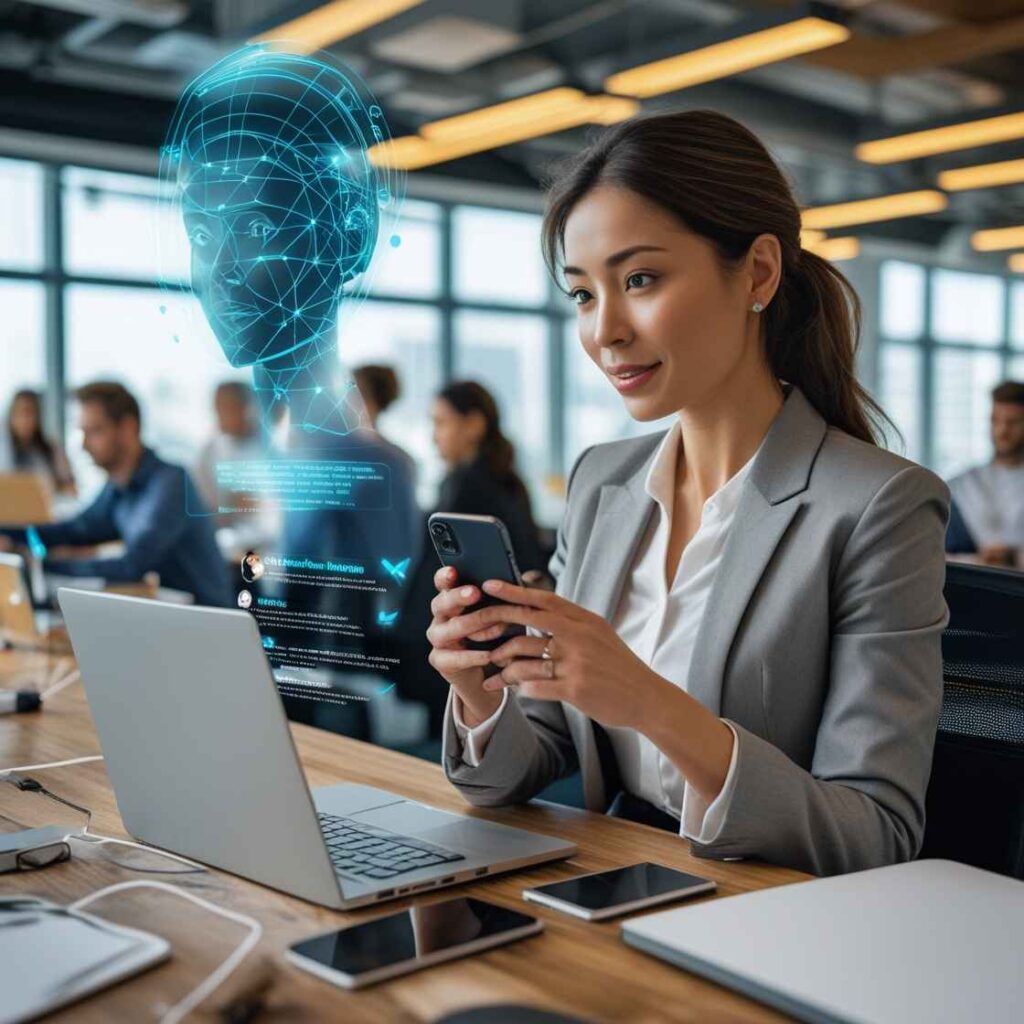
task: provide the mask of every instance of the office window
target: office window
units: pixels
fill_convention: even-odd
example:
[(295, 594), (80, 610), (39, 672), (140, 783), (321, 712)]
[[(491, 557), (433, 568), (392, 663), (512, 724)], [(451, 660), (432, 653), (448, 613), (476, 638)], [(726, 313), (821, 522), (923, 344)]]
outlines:
[(895, 340), (915, 340), (922, 335), (924, 328), (925, 271), (923, 267), (898, 261), (885, 261), (881, 268), (881, 332), (885, 337)]
[(1011, 284), (1010, 301), (1010, 337), (1011, 345), (1015, 348), (1024, 349), (1024, 281), (1017, 281)]
[(544, 317), (536, 315), (495, 313), (464, 310), (455, 314), (455, 376), (460, 379), (473, 379), (485, 386), (494, 396), (498, 405), (503, 431), (515, 445), (519, 472), (528, 483), (535, 503), (543, 501), (544, 480), (551, 468), (553, 455), (551, 443), (550, 414), (551, 409), (547, 339), (548, 323)]
[(882, 407), (893, 421), (902, 436), (902, 447), (898, 438), (887, 438), (889, 446), (915, 461), (920, 461), (922, 457), (922, 413), (920, 403), (923, 357), (919, 348), (907, 345), (885, 344), (880, 348), (878, 373), (880, 385), (876, 396)]
[(428, 305), (368, 301), (363, 303), (343, 322), (339, 352), (342, 363), (348, 372), (363, 363), (390, 364), (398, 373), (401, 390), (400, 398), (382, 416), (378, 425), (382, 435), (405, 449), (416, 461), (418, 468), (417, 494), (423, 507), (432, 507), (436, 499), (438, 485), (442, 475), (442, 466), (433, 447), (429, 417), (431, 401), (441, 386), (441, 315), (436, 307)]
[(946, 478), (976, 463), (987, 461), (991, 454), (989, 423), (991, 403), (990, 392), (1002, 377), (1002, 360), (999, 354), (940, 349), (936, 352), (933, 373), (934, 469)]
[[(7, 432), (7, 417), (12, 394), (22, 388), (44, 389), (46, 385), (44, 334), (44, 289), (40, 283), (32, 281), (0, 280), (0, 307), (4, 314), (3, 343), (4, 357), (0, 364), (0, 430)], [(0, 450), (5, 450), (6, 442), (0, 442)]]
[[(217, 383), (231, 378), (251, 382), (251, 371), (231, 369), (200, 315), (191, 317), (197, 336), (175, 342), (160, 307), (195, 302), (191, 297), (169, 295), (155, 288), (78, 285), (70, 285), (66, 291), (67, 355), (66, 378), (70, 390), (96, 379), (119, 380), (137, 396), (142, 410), (144, 438), (163, 458), (190, 466), (213, 429), (212, 395)], [(95, 485), (99, 477), (87, 456), (83, 455), (73, 412), (69, 420), (69, 453), (83, 479)]]
[(396, 247), (391, 237), (381, 237), (378, 244), (370, 291), (374, 295), (400, 295), (413, 298), (432, 299), (439, 297), (441, 290), (441, 241), (440, 208), (437, 204), (408, 200), (403, 205), (394, 235), (398, 243)]
[(542, 306), (547, 298), (548, 278), (540, 250), (540, 216), (528, 213), (463, 206), (454, 208), (452, 216), (454, 276), (454, 290), (457, 300), (519, 306)]
[(65, 268), (69, 274), (155, 280), (163, 276), (173, 280), (188, 279), (190, 257), (183, 223), (171, 206), (158, 204), (157, 182), (153, 178), (71, 167), (64, 170), (62, 176), (65, 249)]
[(26, 270), (40, 269), (43, 262), (43, 172), (39, 165), (24, 161), (0, 159), (0, 266)]
[(997, 346), (1003, 341), (1004, 325), (1003, 321), (1005, 294), (1003, 280), (996, 276), (935, 269), (932, 279), (932, 333), (937, 342), (963, 343), (979, 346)]

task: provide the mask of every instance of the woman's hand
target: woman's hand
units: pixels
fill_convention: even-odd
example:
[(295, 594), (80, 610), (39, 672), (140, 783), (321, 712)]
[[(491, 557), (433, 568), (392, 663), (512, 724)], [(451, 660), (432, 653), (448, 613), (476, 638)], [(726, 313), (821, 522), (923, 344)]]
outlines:
[[(480, 683), (484, 692), (498, 693), (505, 685), (517, 685), (521, 694), (534, 699), (566, 701), (604, 725), (630, 727), (643, 731), (652, 707), (656, 707), (661, 690), (671, 686), (636, 656), (603, 618), (555, 594), (493, 580), (485, 582), (483, 590), (505, 602), (471, 612), (446, 624), (443, 635), (448, 643), (500, 625), (518, 624), (539, 629), (550, 636), (515, 636), (491, 652), (489, 661), (502, 667), (501, 674)], [(546, 647), (551, 660), (542, 656)]]
[(496, 639), (502, 635), (505, 627), (500, 624), (465, 632), (452, 631), (452, 622), (461, 621), (463, 610), (477, 602), (481, 596), (479, 589), (474, 586), (457, 587), (457, 571), (451, 567), (442, 567), (435, 573), (434, 582), (439, 594), (431, 602), (433, 618), (426, 634), (432, 648), (428, 660), (432, 667), (451, 685), (462, 701), (463, 721), (471, 728), (490, 717), (501, 703), (501, 694), (483, 690), (484, 668), (491, 663), (490, 651), (466, 650), (464, 639), (479, 640)]

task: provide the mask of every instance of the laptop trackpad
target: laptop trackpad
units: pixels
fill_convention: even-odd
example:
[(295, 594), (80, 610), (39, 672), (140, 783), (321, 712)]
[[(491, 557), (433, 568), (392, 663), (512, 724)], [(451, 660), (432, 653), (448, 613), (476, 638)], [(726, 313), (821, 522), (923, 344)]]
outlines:
[(389, 830), (397, 833), (418, 834), (445, 824), (457, 816), (410, 801), (404, 801), (397, 803), (349, 815), (354, 820)]

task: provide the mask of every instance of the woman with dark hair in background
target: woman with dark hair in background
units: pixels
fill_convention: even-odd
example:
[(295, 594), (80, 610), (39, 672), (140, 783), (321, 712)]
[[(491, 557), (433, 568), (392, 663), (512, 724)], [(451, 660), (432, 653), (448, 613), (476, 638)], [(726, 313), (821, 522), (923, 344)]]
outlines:
[(45, 477), (54, 491), (63, 494), (76, 494), (75, 480), (65, 453), (61, 445), (47, 437), (43, 431), (41, 395), (34, 390), (24, 389), (15, 393), (9, 407), (7, 427), (7, 438), (9, 447), (8, 464), (2, 468), (6, 471), (34, 473)]
[[(941, 634), (946, 623), (943, 540), (950, 493), (934, 474), (877, 446), (880, 411), (856, 381), (857, 297), (833, 265), (800, 247), (800, 210), (782, 173), (760, 141), (738, 122), (713, 112), (689, 111), (627, 121), (607, 131), (576, 159), (552, 189), (543, 232), (546, 254), (576, 304), (580, 342), (636, 421), (675, 417), (666, 432), (594, 446), (579, 457), (569, 479), (567, 506), (550, 569), (559, 583), (555, 594), (489, 580), (484, 586), (501, 603), (475, 609), (481, 593), (447, 569), (437, 571), (429, 661), (452, 687), (444, 734), (444, 770), (470, 803), (489, 806), (525, 801), (579, 766), (587, 805), (665, 828), (688, 840), (699, 857), (763, 859), (818, 874), (854, 871), (913, 858), (922, 846), (925, 800), (942, 692)], [(513, 622), (542, 632), (508, 638), (494, 651), (465, 649), (465, 639), (495, 639)]]
[(526, 486), (516, 471), (514, 446), (502, 432), (497, 404), (489, 391), (475, 381), (455, 381), (441, 390), (434, 401), (432, 412), (434, 443), (449, 472), (441, 482), (437, 511), (495, 516), (503, 520), (508, 529), (519, 568), (523, 572), (543, 569), (545, 561)]

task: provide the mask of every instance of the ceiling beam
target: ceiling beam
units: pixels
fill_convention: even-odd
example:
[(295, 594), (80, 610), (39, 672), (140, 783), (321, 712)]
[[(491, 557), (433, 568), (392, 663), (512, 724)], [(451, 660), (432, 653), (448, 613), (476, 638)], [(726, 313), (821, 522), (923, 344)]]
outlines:
[(1024, 15), (1017, 15), (993, 22), (951, 24), (926, 32), (908, 36), (882, 38), (856, 35), (846, 42), (801, 58), (819, 66), (868, 79), (879, 79), (887, 76), (955, 65), (979, 58), (1012, 51), (1024, 46)]

